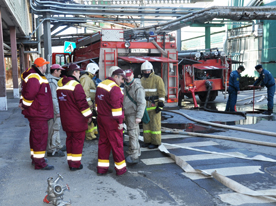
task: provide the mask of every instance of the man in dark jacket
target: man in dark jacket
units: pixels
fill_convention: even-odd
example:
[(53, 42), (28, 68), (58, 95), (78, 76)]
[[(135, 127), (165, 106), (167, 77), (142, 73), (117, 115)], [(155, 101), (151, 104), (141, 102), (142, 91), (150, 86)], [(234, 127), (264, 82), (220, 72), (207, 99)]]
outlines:
[(22, 111), (22, 114), (29, 120), (30, 126), (30, 145), (32, 164), (35, 164), (35, 169), (50, 170), (54, 169), (54, 166), (48, 165), (45, 161), (45, 153), (47, 145), (48, 133), (48, 120), (54, 118), (53, 105), (51, 91), (48, 81), (44, 74), (46, 71), (46, 64), (50, 64), (46, 60), (40, 57), (36, 59), (33, 66), (26, 71), (21, 75), (22, 81), (22, 95), (20, 99), (19, 107)]
[(272, 115), (273, 111), (274, 100), (275, 86), (275, 81), (273, 77), (270, 72), (262, 68), (262, 65), (256, 65), (255, 68), (258, 72), (260, 74), (259, 78), (255, 81), (253, 85), (255, 86), (261, 82), (261, 85), (262, 87), (265, 86), (267, 87), (267, 96), (268, 102), (267, 107), (268, 105), (268, 110), (264, 112), (263, 113), (263, 114), (268, 115)]
[(86, 96), (82, 87), (79, 81), (80, 73), (80, 69), (78, 65), (74, 64), (70, 64), (67, 70), (67, 76), (60, 79), (58, 83), (57, 94), (60, 110), (60, 114), (62, 126), (67, 136), (66, 140), (67, 156), (68, 165), (70, 170), (73, 171), (79, 170), (83, 168), (83, 166), (81, 163), (82, 152), (85, 136), (85, 132), (88, 127), (88, 122), (91, 122), (92, 113), (88, 104), (86, 100)]
[(240, 65), (237, 70), (231, 72), (229, 80), (229, 84), (228, 93), (229, 94), (228, 99), (226, 106), (226, 110), (224, 111), (235, 111), (235, 107), (237, 100), (237, 94), (241, 93), (240, 92), (240, 88), (239, 86), (240, 74), (246, 69), (241, 65)]

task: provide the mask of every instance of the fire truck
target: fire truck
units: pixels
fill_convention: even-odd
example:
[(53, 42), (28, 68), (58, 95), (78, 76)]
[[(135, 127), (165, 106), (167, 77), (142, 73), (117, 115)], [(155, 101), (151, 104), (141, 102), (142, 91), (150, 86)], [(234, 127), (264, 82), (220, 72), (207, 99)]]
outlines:
[(179, 83), (178, 78), (178, 59), (175, 38), (171, 35), (152, 35), (143, 33), (140, 35), (125, 32), (121, 29), (102, 29), (101, 31), (84, 38), (77, 39), (75, 48), (72, 54), (66, 53), (52, 53), (52, 63), (67, 64), (71, 62), (74, 62), (80, 65), (81, 69), (85, 70), (88, 63), (93, 62), (97, 63), (99, 66), (99, 78), (103, 80), (108, 77), (110, 67), (114, 66), (118, 66), (124, 70), (132, 68), (135, 78), (141, 78), (141, 69), (140, 71), (141, 64), (147, 60), (153, 64), (155, 74), (160, 75), (164, 81), (165, 87), (167, 92), (166, 97), (167, 102), (178, 102), (178, 96)]
[(214, 101), (219, 91), (226, 91), (231, 70), (232, 61), (225, 56), (224, 53), (217, 50), (199, 51), (191, 51), (177, 52), (176, 43), (174, 36), (164, 34), (158, 35), (142, 33), (141, 35), (130, 33), (120, 29), (102, 29), (102, 31), (83, 38), (77, 39), (75, 48), (72, 54), (64, 53), (52, 53), (52, 63), (67, 64), (74, 61), (85, 71), (87, 63), (94, 62), (99, 65), (99, 78), (103, 80), (108, 77), (110, 66), (118, 66), (124, 70), (129, 69), (133, 70), (135, 78), (141, 78), (141, 72), (140, 68), (142, 63), (147, 60), (153, 64), (155, 74), (161, 76), (164, 82), (166, 90), (166, 100), (168, 103), (177, 102), (180, 107), (185, 95), (193, 98), (196, 103), (195, 95), (198, 95), (201, 101), (204, 102), (208, 95), (208, 101)]
[(180, 86), (178, 98), (178, 104), (180, 107), (182, 99), (184, 99), (184, 95), (191, 97), (197, 94), (201, 102), (210, 101), (214, 101), (218, 95), (218, 91), (227, 91), (227, 86), (228, 88), (230, 74), (232, 70), (232, 64), (241, 62), (231, 60), (222, 52), (217, 49), (209, 49), (202, 51), (199, 50), (195, 51), (184, 51), (178, 53), (179, 60), (179, 82)]

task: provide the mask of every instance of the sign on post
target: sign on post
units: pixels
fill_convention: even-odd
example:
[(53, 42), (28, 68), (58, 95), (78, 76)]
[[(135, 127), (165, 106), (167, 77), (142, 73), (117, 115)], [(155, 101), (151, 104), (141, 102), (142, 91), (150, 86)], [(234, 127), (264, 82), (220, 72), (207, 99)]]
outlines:
[(72, 42), (65, 41), (64, 44), (64, 53), (70, 53), (71, 54), (76, 47), (76, 43)]

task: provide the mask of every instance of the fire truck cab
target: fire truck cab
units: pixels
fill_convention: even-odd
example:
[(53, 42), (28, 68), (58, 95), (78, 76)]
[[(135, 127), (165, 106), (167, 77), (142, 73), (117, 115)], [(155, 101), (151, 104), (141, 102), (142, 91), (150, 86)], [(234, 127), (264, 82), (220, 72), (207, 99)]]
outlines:
[(127, 33), (120, 29), (102, 29), (102, 31), (95, 33), (90, 36), (78, 39), (76, 43), (76, 47), (70, 58), (69, 54), (55, 53), (52, 54), (52, 63), (68, 64), (70, 62), (74, 62), (80, 65), (81, 69), (85, 70), (88, 63), (93, 62), (97, 63), (99, 66), (99, 78), (103, 80), (108, 77), (110, 67), (114, 66), (118, 66), (124, 70), (129, 69), (133, 70), (135, 78), (141, 78), (141, 69), (140, 71), (141, 64), (147, 60), (153, 64), (155, 74), (161, 76), (164, 81), (166, 90), (167, 91), (166, 98), (167, 102), (178, 102), (178, 90), (179, 86), (178, 75), (178, 56), (176, 46), (175, 38), (169, 35), (148, 35), (140, 37), (136, 35)]

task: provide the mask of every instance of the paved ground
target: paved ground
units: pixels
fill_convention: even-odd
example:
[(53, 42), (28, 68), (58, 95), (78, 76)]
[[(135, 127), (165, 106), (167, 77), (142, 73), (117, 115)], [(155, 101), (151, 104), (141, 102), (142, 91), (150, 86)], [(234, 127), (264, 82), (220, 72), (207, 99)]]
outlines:
[[(71, 200), (73, 205), (83, 206), (96, 205), (185, 205), (191, 206), (198, 205), (274, 205), (275, 201), (264, 198), (253, 198), (236, 193), (212, 178), (195, 177), (186, 173), (166, 155), (157, 150), (142, 149), (141, 163), (134, 166), (128, 165), (128, 173), (118, 178), (114, 172), (103, 177), (96, 175), (97, 155), (97, 141), (85, 142), (82, 162), (85, 169), (74, 172), (69, 170), (65, 157), (59, 158), (49, 158), (49, 164), (56, 166), (54, 171), (35, 171), (29, 157), (29, 146), (28, 142), (29, 130), (28, 121), (22, 116), (20, 111), (17, 107), (18, 99), (12, 99), (10, 91), (8, 97), (9, 111), (0, 111), (0, 186), (1, 190), (0, 199), (0, 205), (12, 206), (17, 205), (31, 206), (46, 205), (42, 201), (46, 193), (48, 176), (56, 178), (58, 173), (64, 177), (64, 181), (58, 182), (62, 185), (69, 184), (71, 191), (65, 191), (64, 200)], [(276, 173), (275, 163), (239, 159), (231, 157), (214, 157), (213, 154), (180, 148), (172, 148), (168, 150), (175, 155), (180, 156), (194, 168), (208, 171), (215, 170), (253, 190), (266, 190), (275, 189), (275, 177)], [(222, 140), (198, 137), (193, 137), (182, 135), (163, 134), (163, 142), (169, 144), (175, 144), (213, 152), (241, 154), (250, 157), (260, 154), (276, 160), (276, 148)], [(242, 116), (206, 112), (201, 110), (188, 110), (184, 108), (180, 111), (194, 118), (206, 121), (221, 122), (247, 128), (276, 132), (275, 116), (265, 117), (253, 114), (245, 120)], [(220, 135), (272, 142), (276, 143), (275, 137), (224, 129), (218, 129), (198, 124), (178, 115), (163, 111), (163, 122), (166, 126), (179, 127), (184, 127), (185, 131), (191, 130)], [(212, 107), (221, 110), (225, 107), (225, 100), (221, 94), (216, 100)], [(257, 104), (257, 108), (265, 108), (266, 100)], [(251, 92), (244, 92), (238, 98), (248, 97)], [(237, 103), (237, 108), (244, 108), (243, 102)], [(65, 133), (61, 132), (62, 141), (65, 142)], [(248, 105), (246, 109), (252, 109), (252, 105)], [(190, 104), (191, 100), (187, 100), (186, 105)]]

